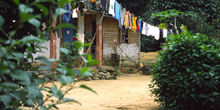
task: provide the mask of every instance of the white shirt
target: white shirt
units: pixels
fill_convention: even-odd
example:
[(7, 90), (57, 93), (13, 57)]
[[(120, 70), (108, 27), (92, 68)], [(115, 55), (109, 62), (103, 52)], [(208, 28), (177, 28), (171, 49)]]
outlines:
[(115, 0), (110, 0), (109, 10), (109, 14), (111, 14), (114, 18), (115, 14)]

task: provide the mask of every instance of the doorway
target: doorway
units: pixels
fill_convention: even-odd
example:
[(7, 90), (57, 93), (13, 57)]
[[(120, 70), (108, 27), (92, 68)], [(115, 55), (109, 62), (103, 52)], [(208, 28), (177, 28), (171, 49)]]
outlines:
[(91, 30), (92, 40), (94, 36), (95, 37), (95, 38), (91, 46), (91, 53), (95, 60), (96, 56), (96, 36), (93, 35), (95, 35), (96, 31), (96, 21), (92, 21), (91, 26)]

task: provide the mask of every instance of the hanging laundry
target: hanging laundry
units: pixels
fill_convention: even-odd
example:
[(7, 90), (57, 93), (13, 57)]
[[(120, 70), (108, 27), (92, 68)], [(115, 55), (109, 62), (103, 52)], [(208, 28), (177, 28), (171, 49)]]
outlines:
[(160, 33), (160, 29), (157, 27), (153, 26), (149, 24), (148, 23), (149, 31), (147, 32), (147, 36), (155, 36), (155, 39), (158, 40), (159, 40)]
[(149, 28), (147, 23), (145, 22), (143, 22), (142, 34), (147, 36), (149, 31)]
[(135, 33), (137, 29), (137, 25), (136, 27), (137, 23), (136, 25), (137, 21), (137, 16), (136, 18), (133, 14), (132, 21), (132, 29)]
[(67, 11), (67, 13), (64, 13), (62, 16), (62, 21), (65, 23), (69, 23), (71, 14), (71, 7), (69, 3), (67, 4), (65, 4), (65, 8)]
[(125, 28), (129, 28), (129, 19), (128, 21), (129, 17), (129, 14), (127, 10), (126, 12), (126, 8), (124, 12), (125, 15), (124, 20), (124, 24)]
[(106, 0), (101, 0), (101, 5), (100, 12), (103, 8), (106, 12)]
[(120, 21), (120, 5), (116, 0), (115, 2), (115, 14), (114, 18), (118, 20), (119, 23)]
[(143, 21), (141, 19), (141, 32), (142, 34), (143, 26)]
[(163, 37), (167, 37), (167, 29), (163, 29)]
[(77, 9), (75, 7), (72, 11), (72, 18), (78, 18), (77, 11)]
[(138, 20), (139, 24), (139, 29), (142, 34), (142, 24), (143, 26), (141, 19)]
[(120, 18), (119, 27), (122, 28), (124, 23), (125, 15), (125, 10), (121, 5), (120, 10)]
[(110, 0), (109, 10), (109, 14), (111, 14), (114, 18), (115, 14), (115, 0)]
[(139, 19), (138, 18), (136, 22), (137, 26), (137, 31), (141, 30), (140, 29), (139, 23)]
[(132, 16), (128, 10), (129, 16), (128, 15), (129, 25), (129, 29), (132, 29)]

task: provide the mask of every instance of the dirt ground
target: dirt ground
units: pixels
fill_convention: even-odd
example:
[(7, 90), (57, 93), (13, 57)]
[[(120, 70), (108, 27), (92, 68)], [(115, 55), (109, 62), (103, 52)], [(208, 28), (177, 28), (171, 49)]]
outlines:
[[(76, 88), (70, 91), (65, 97), (74, 99), (78, 101), (82, 104), (82, 106), (76, 103), (67, 103), (58, 105), (59, 109), (60, 110), (158, 110), (159, 104), (158, 105), (155, 101), (154, 103), (154, 97), (152, 97), (149, 89), (148, 86), (151, 80), (151, 75), (141, 75), (140, 73), (132, 74), (127, 74), (121, 73), (120, 78), (119, 76), (117, 80), (101, 80), (83, 81), (77, 82), (75, 86), (77, 87), (81, 84), (84, 84), (90, 87), (95, 90), (98, 94), (93, 93), (90, 91), (84, 89), (78, 88)], [(141, 53), (141, 61), (146, 62), (150, 62), (155, 59), (158, 55), (156, 52), (151, 52), (147, 53)], [(58, 83), (58, 82), (56, 84), (60, 85)]]
[(116, 80), (103, 80), (83, 81), (77, 82), (76, 86), (81, 85), (79, 84), (84, 84), (90, 87), (95, 90), (98, 94), (98, 95), (91, 92), (87, 90), (79, 88), (77, 88), (69, 92), (66, 96), (68, 98), (72, 98), (82, 103), (82, 107), (78, 104), (74, 103), (68, 103), (59, 105), (59, 110), (112, 110), (118, 110), (116, 109), (123, 110), (157, 110), (159, 105), (156, 103), (150, 93), (148, 86), (151, 80), (151, 75), (129, 74), (123, 74)]

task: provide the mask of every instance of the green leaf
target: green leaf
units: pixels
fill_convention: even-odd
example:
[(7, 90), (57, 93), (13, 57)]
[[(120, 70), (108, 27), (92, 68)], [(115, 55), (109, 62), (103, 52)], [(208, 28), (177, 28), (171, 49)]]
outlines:
[(72, 102), (77, 103), (81, 105), (83, 105), (77, 101), (73, 99), (67, 98), (66, 99), (65, 97), (64, 102)]
[(40, 97), (38, 98), (43, 97), (43, 94), (41, 92), (41, 88), (36, 86), (29, 86), (25, 88), (29, 93), (30, 94), (34, 97)]
[(87, 43), (83, 45), (83, 47), (87, 47), (93, 44), (91, 43)]
[(61, 90), (59, 90), (55, 87), (52, 87), (51, 90), (54, 96), (58, 98), (59, 100), (63, 99), (63, 95), (64, 96)]
[(80, 84), (80, 88), (82, 88), (90, 91), (96, 94), (98, 93), (91, 88), (87, 86), (82, 84), (81, 86)]
[(54, 0), (35, 0), (35, 2), (54, 2)]
[(14, 79), (21, 80), (24, 82), (18, 82), (25, 85), (30, 85), (31, 83), (30, 78), (28, 74), (29, 73), (27, 73), (22, 70), (15, 70), (9, 75)]
[(46, 81), (42, 79), (35, 79), (34, 81), (36, 86), (38, 86)]
[(63, 6), (68, 3), (72, 1), (70, 0), (59, 0), (58, 4), (59, 6)]
[(7, 53), (7, 51), (5, 47), (0, 47), (0, 58), (6, 57), (5, 56)]
[(215, 99), (213, 97), (209, 97), (209, 100), (213, 102), (215, 102)]
[(88, 64), (87, 62), (88, 66), (96, 65), (94, 64), (99, 64), (101, 62), (98, 60), (90, 60), (89, 62), (88, 60)]
[(3, 86), (5, 88), (9, 88), (14, 89), (18, 88), (18, 85), (14, 83), (10, 82), (4, 82), (0, 85)]
[(52, 66), (52, 62), (51, 64), (50, 60), (46, 59), (48, 58), (42, 57), (38, 57), (34, 60), (38, 60), (44, 63), (45, 64), (50, 67)]
[(65, 48), (60, 48), (60, 52), (66, 54), (67, 56), (70, 52), (71, 51)]
[(51, 68), (47, 66), (43, 65), (42, 66), (38, 66), (38, 68), (39, 68), (46, 71), (50, 71)]
[(32, 13), (33, 11), (33, 9), (28, 7), (24, 4), (20, 4), (19, 6), (19, 10), (23, 13)]
[(82, 44), (80, 41), (75, 41), (73, 42), (76, 49), (79, 50), (81, 48)]
[(74, 25), (66, 23), (62, 23), (58, 25), (57, 26), (57, 27), (52, 30), (56, 30), (60, 28), (66, 28), (64, 27), (70, 28), (77, 29)]
[[(62, 8), (57, 8), (55, 12), (56, 17), (57, 16), (62, 14), (67, 13), (67, 10), (66, 10)], [(62, 1), (63, 0), (61, 0), (61, 1)]]
[(49, 12), (48, 11), (48, 10), (45, 6), (41, 4), (35, 3), (35, 7), (36, 6), (43, 11), (44, 15), (47, 16)]
[(74, 81), (74, 79), (72, 77), (68, 76), (61, 75), (61, 76), (56, 78), (62, 85), (69, 84), (73, 83)]
[(4, 19), (0, 14), (0, 27), (2, 27), (4, 23)]
[(29, 106), (33, 106), (31, 105), (35, 102), (33, 100), (29, 98), (28, 100), (27, 98), (27, 103)]
[(20, 0), (13, 0), (13, 1), (17, 6), (20, 2)]
[(90, 54), (88, 55), (87, 56), (87, 60), (90, 61), (92, 60), (92, 55)]
[(35, 36), (33, 36), (29, 35), (31, 36), (26, 36), (22, 38), (22, 45), (24, 45), (28, 43), (39, 42), (39, 43), (44, 41), (39, 38)]
[(216, 92), (213, 92), (213, 93), (214, 96), (218, 96), (220, 94)]
[(11, 96), (7, 95), (0, 95), (0, 99), (4, 104), (5, 106), (9, 106), (11, 101)]
[(57, 70), (65, 75), (69, 72), (65, 69), (63, 68), (56, 68), (56, 70)]
[(29, 19), (36, 18), (36, 16), (34, 16), (34, 15), (21, 12), (22, 13), (19, 13), (20, 18), (23, 23), (29, 20)]
[(30, 19), (29, 18), (28, 22), (33, 25), (37, 27), (38, 29), (40, 26), (41, 22), (38, 20), (34, 18)]
[(82, 68), (80, 72), (83, 73), (88, 72), (90, 69), (87, 67), (83, 67), (85, 68)]
[(80, 71), (81, 75), (81, 77), (86, 76), (91, 76), (93, 74), (89, 71), (91, 70), (87, 67), (85, 67), (79, 70), (82, 70)]

